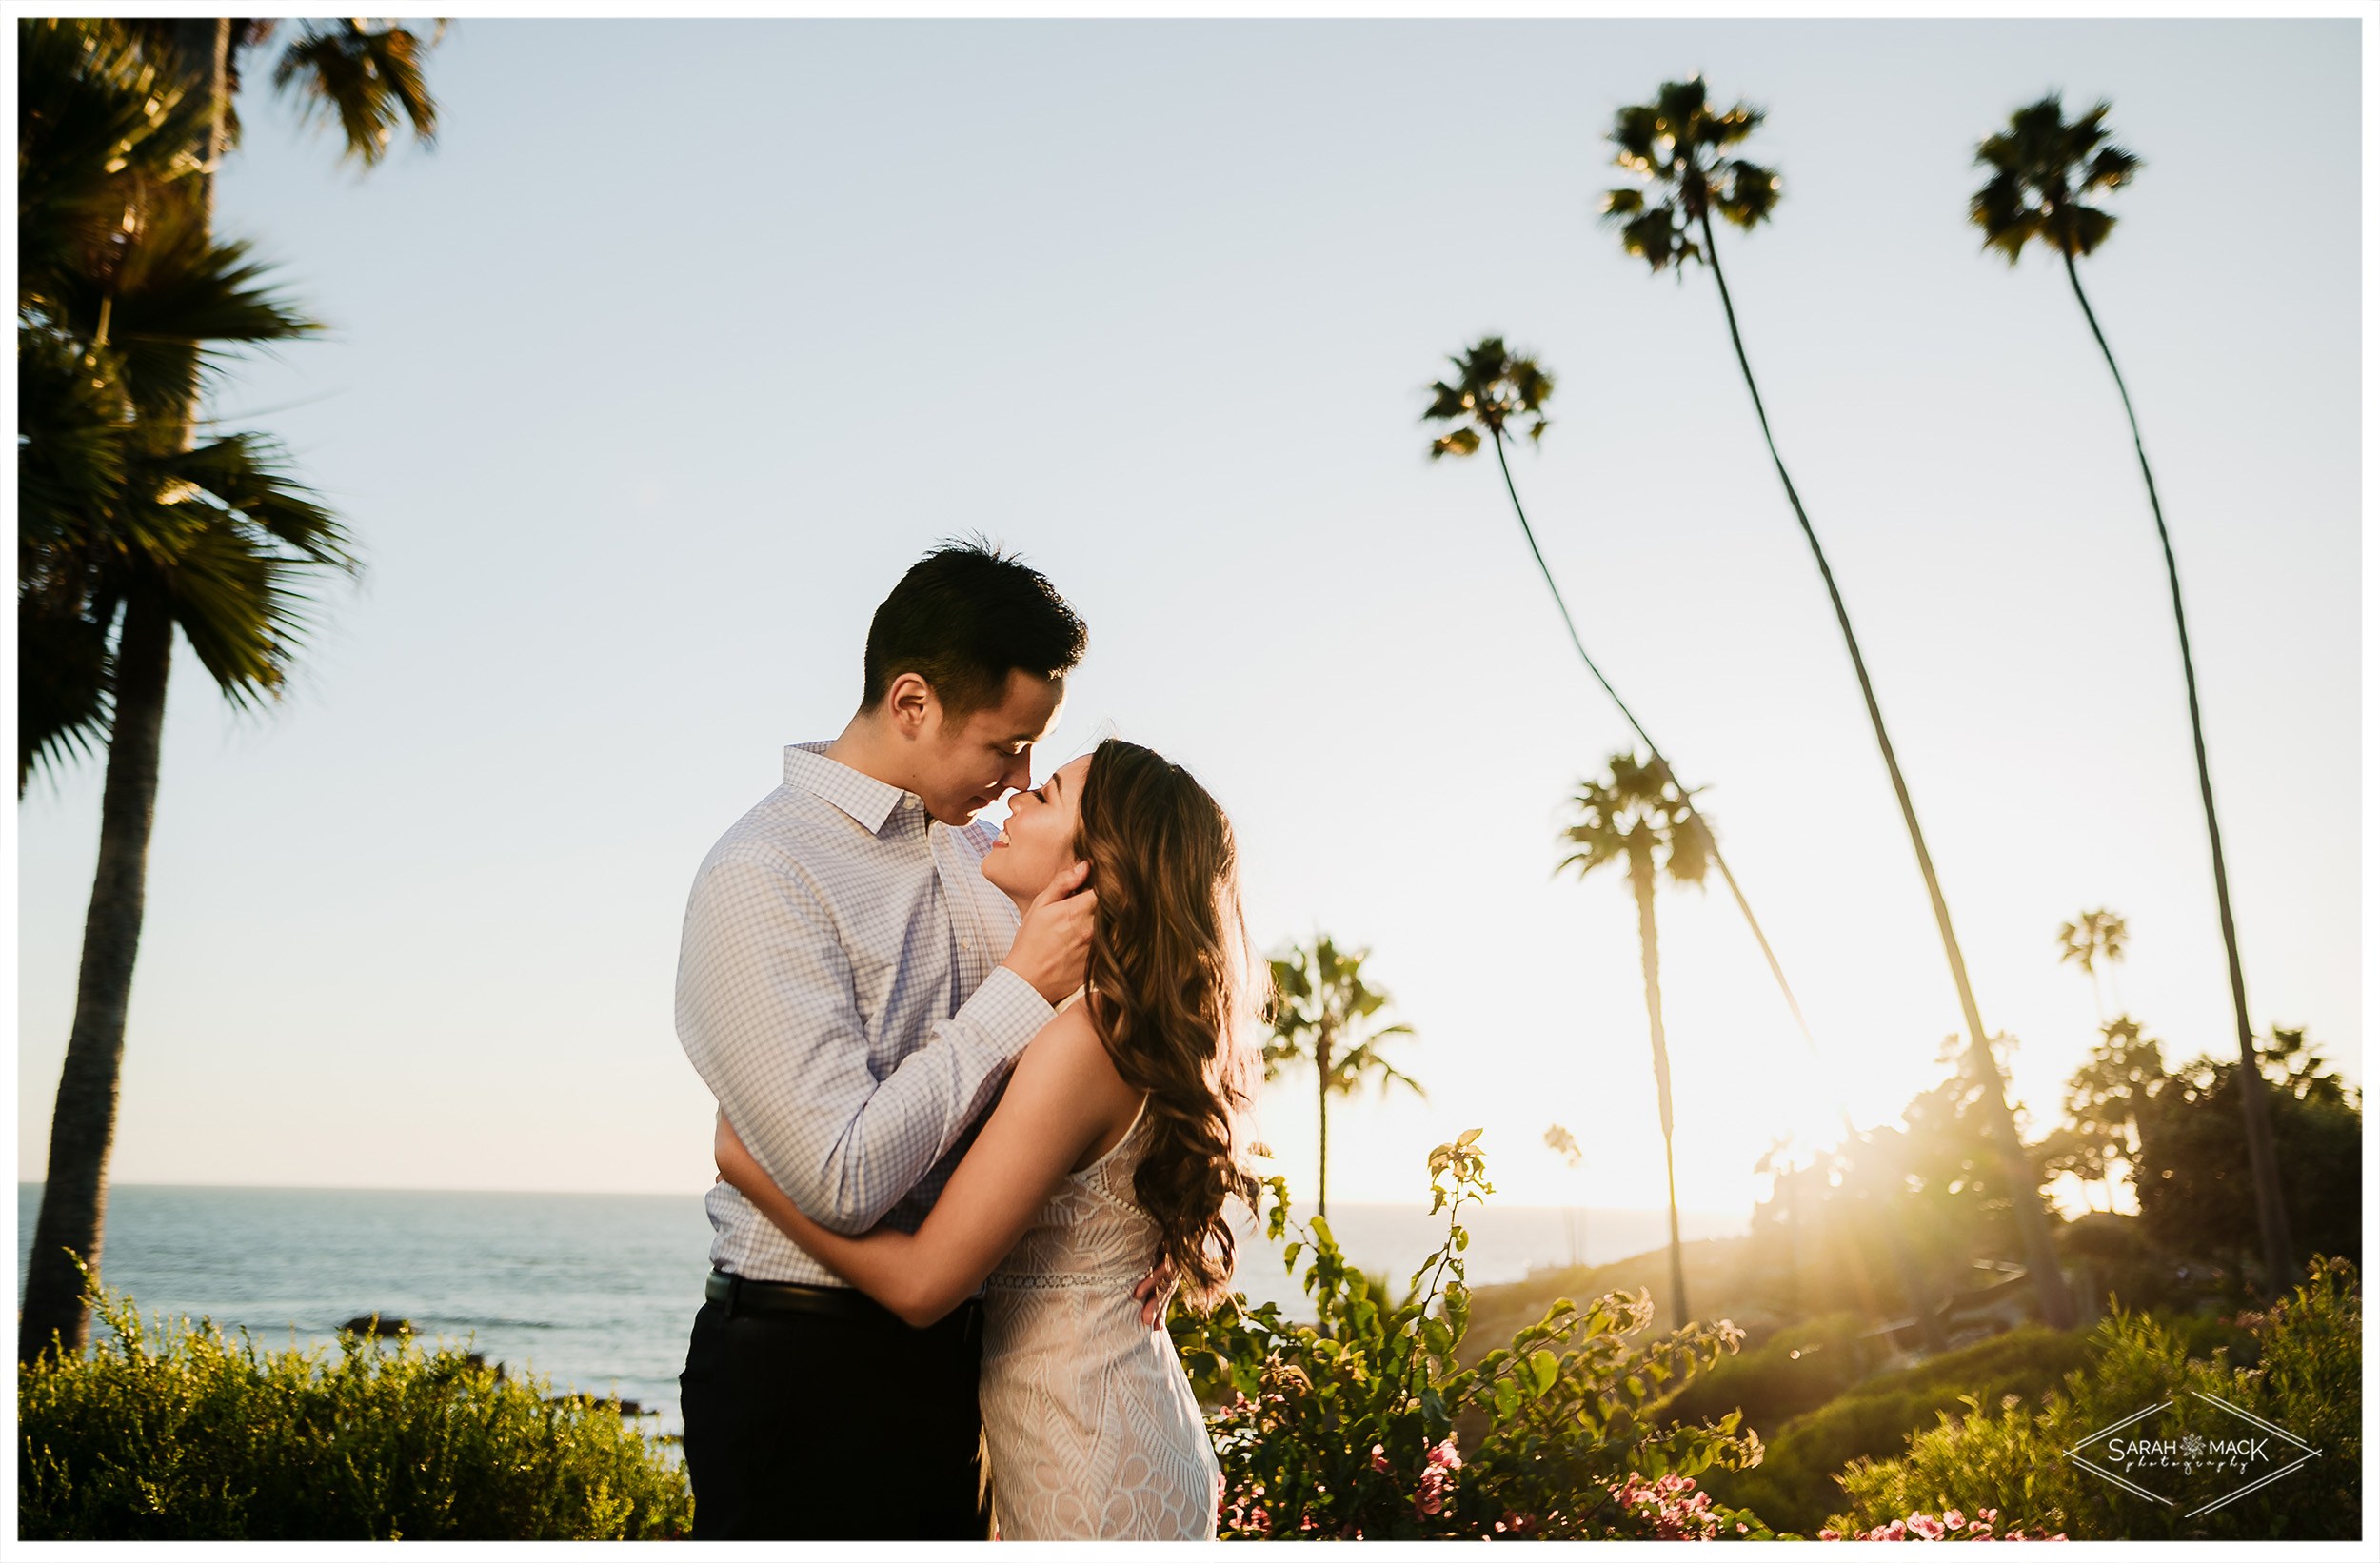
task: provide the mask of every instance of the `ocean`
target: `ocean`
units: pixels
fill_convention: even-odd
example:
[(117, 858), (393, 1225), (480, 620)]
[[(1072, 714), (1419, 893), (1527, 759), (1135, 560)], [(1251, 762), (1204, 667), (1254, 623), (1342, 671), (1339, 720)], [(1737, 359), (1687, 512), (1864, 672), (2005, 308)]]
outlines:
[[(619, 1395), (655, 1412), (640, 1424), (654, 1434), (678, 1432), (677, 1378), (707, 1264), (709, 1228), (698, 1195), (610, 1195), (123, 1185), (110, 1190), (103, 1280), (110, 1290), (131, 1294), (143, 1315), (204, 1316), (269, 1346), (333, 1342), (341, 1322), (367, 1312), (409, 1319), (422, 1335), (464, 1343), (516, 1369), (548, 1376), (555, 1389)], [(1468, 1276), (1475, 1286), (1522, 1279), (1534, 1269), (1626, 1257), (1666, 1241), (1664, 1212), (1490, 1206), (1466, 1209)], [(1330, 1225), (1349, 1258), (1369, 1272), (1388, 1271), (1397, 1289), (1443, 1236), (1446, 1218), (1418, 1206), (1346, 1204), (1335, 1209)], [(1238, 1281), (1253, 1301), (1278, 1300), (1293, 1315), (1303, 1299), (1275, 1250), (1259, 1240), (1243, 1245)], [(17, 1265), (20, 1296), (41, 1185), (19, 1184)], [(1742, 1218), (1692, 1211), (1681, 1217), (1688, 1239), (1742, 1232)]]

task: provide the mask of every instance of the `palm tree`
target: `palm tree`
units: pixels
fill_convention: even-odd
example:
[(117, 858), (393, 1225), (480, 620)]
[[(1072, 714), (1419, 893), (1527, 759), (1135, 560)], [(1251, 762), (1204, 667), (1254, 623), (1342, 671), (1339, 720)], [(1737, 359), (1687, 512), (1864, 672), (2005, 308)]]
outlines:
[(1310, 944), (1292, 944), (1270, 960), (1276, 993), (1262, 1056), (1266, 1080), (1275, 1080), (1293, 1063), (1312, 1064), (1318, 1075), (1318, 1145), (1317, 1215), (1327, 1216), (1328, 1111), (1332, 1096), (1351, 1097), (1368, 1078), (1377, 1078), (1383, 1098), (1392, 1084), (1401, 1084), (1419, 1096), (1427, 1096), (1419, 1083), (1389, 1063), (1378, 1048), (1389, 1039), (1414, 1035), (1408, 1024), (1378, 1024), (1372, 1019), (1392, 1001), (1387, 992), (1371, 986), (1360, 970), (1371, 951), (1342, 952), (1327, 934), (1318, 934)]
[(1993, 171), (1970, 203), (1970, 219), (1985, 234), (1985, 247), (2002, 251), (2012, 267), (2035, 240), (2057, 253), (2080, 308), (2119, 392), (2160, 544), (2180, 650), (2198, 783), (2212, 864), (2219, 923), (2226, 954), (2243, 1084), (2240, 1098), (2256, 1199), (2267, 1291), (2274, 1295), (2288, 1287), (2295, 1268), (2268, 1102), (2249, 1013), (2176, 560), (2130, 393), (2082, 286), (2076, 262), (2106, 241), (2117, 220), (2090, 200), (2126, 186), (2140, 166), (2137, 156), (2109, 141), (2104, 120), (2112, 106), (2102, 100), (2073, 124), (2064, 121), (2061, 97), (2055, 92), (2012, 113), (2007, 129), (1979, 143), (1975, 161)]
[[(1528, 435), (1534, 445), (1551, 424), (1541, 409), (1554, 389), (1554, 379), (1532, 355), (1511, 353), (1499, 336), (1490, 336), (1450, 360), (1457, 371), (1454, 380), (1432, 383), (1432, 400), (1422, 421), (1451, 423), (1456, 426), (1431, 443), (1431, 459), (1472, 456), (1481, 447), (1483, 434), (1496, 451), (1504, 484), (1525, 540), (1579, 659), (1647, 749), (1655, 765), (1671, 768), (1661, 750), (1587, 651), (1566, 602), (1539, 548), (1514, 483), (1503, 447), (1506, 425), (1528, 419)], [(1719, 849), (1715, 834), (1705, 831), (1711, 864), (1717, 868), (1762, 953), (1803, 1039), (1815, 1057), (1818, 1046), (1761, 925)], [(1691, 788), (1677, 794), (1684, 810), (1693, 814)]]
[(2056, 935), (2060, 963), (2076, 962), (2091, 979), (2101, 1024), (2105, 1023), (2104, 1003), (2099, 993), (2099, 967), (2103, 963), (2110, 967), (2110, 978), (2112, 981), (2112, 967), (2123, 961), (2128, 933), (2125, 920), (2103, 908), (2081, 912), (2074, 920), (2061, 923)]
[(1772, 461), (1832, 603), (1930, 899), (1966, 1025), (1979, 1080), (1987, 1082), (1985, 1114), (2010, 1185), (2043, 1320), (2054, 1328), (2072, 1327), (2075, 1309), (2060, 1270), (2042, 1200), (2023, 1193), (2037, 1187), (2007, 1101), (2005, 1078), (1993, 1057), (1951, 918), (1839, 588), (1776, 445), (1745, 347), (1717, 251), (1713, 212), (1747, 231), (1771, 216), (1782, 191), (1777, 172), (1733, 154), (1762, 123), (1763, 111), (1740, 103), (1722, 112), (1709, 109), (1705, 84), (1699, 79), (1663, 83), (1652, 103), (1619, 109), (1609, 139), (1619, 148), (1614, 161), (1640, 180), (1639, 186), (1607, 191), (1603, 216), (1618, 226), (1624, 250), (1646, 261), (1654, 273), (1696, 260), (1711, 267), (1736, 357)]
[[(1560, 1123), (1549, 1124), (1542, 1137), (1542, 1143), (1563, 1160), (1564, 1166), (1575, 1173), (1583, 1167), (1584, 1154), (1574, 1134)], [(1586, 1253), (1583, 1207), (1566, 1206), (1563, 1210), (1564, 1223), (1570, 1265), (1575, 1268), (1585, 1262)]]
[[(1503, 440), (1507, 426), (1525, 422), (1534, 445), (1551, 424), (1542, 411), (1554, 389), (1554, 377), (1532, 354), (1511, 352), (1500, 336), (1489, 336), (1451, 359), (1455, 379), (1431, 384), (1432, 400), (1421, 421), (1455, 425), (1428, 447), (1431, 460), (1474, 455), (1486, 443), (1494, 447), (1517, 521), (1579, 660), (1647, 749), (1653, 763), (1674, 771), (1662, 751), (1587, 651), (1573, 616), (1537, 542), (1509, 468)], [(1711, 863), (1718, 871), (1759, 950), (1810, 1054), (1824, 1066), (1826, 1061), (1762, 926), (1712, 832), (1705, 831)], [(1927, 1300), (1929, 1293), (1898, 1220), (1889, 1220), (1885, 1227), (1904, 1289), (1931, 1351), (1947, 1348), (1938, 1318)], [(1849, 1142), (1860, 1138), (1837, 1091), (1838, 1113)], [(1688, 813), (1693, 813), (1692, 789), (1681, 789), (1677, 795)]]
[(1677, 884), (1701, 886), (1710, 863), (1712, 836), (1661, 762), (1639, 762), (1631, 753), (1612, 755), (1608, 777), (1583, 782), (1572, 803), (1577, 819), (1560, 836), (1578, 849), (1561, 861), (1556, 871), (1574, 868), (1582, 878), (1608, 863), (1624, 862), (1637, 909), (1641, 967), (1667, 1177), (1673, 1318), (1681, 1326), (1690, 1316), (1683, 1271), (1682, 1242), (1675, 1179), (1672, 1075), (1661, 1003), (1655, 893), (1658, 877)]
[[(142, 923), (165, 702), (176, 630), (228, 701), (248, 707), (277, 695), (309, 622), (308, 581), (356, 566), (340, 524), (291, 475), (279, 447), (254, 433), (198, 439), (197, 403), (233, 347), (300, 339), (318, 328), (267, 287), (245, 247), (212, 237), (212, 172), (226, 141), (234, 24), (28, 22), (20, 29), (20, 365), (29, 387), (20, 430), (20, 643), (26, 720), (20, 726), (20, 794), (32, 771), (106, 744), (99, 859), (20, 1316), (20, 1360), (84, 1345), (89, 1325), (82, 1266), (97, 1280), (128, 1005)], [(309, 24), (283, 66), (292, 88), (315, 82), (325, 102), (367, 104), (406, 92), (331, 46), (365, 30)], [(353, 152), (372, 162), (386, 140), (369, 107), (344, 116)], [(244, 24), (251, 42), (270, 26)]]

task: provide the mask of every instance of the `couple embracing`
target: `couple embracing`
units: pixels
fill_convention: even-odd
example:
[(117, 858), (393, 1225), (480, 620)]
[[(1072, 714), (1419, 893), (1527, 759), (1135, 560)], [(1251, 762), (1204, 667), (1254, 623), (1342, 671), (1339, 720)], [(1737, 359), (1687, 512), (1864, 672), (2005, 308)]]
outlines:
[[(862, 704), (838, 739), (786, 749), (783, 782), (726, 832), (701, 865), (686, 911), (677, 985), (676, 1029), (719, 1104), (712, 1268), (680, 1382), (699, 1538), (975, 1538), (1199, 1539), (1214, 1536), (1218, 1473), (1200, 1413), (1160, 1316), (1175, 1284), (1198, 1304), (1222, 1293), (1235, 1252), (1226, 1198), (1253, 1195), (1237, 1125), (1247, 1099), (1241, 1019), (1250, 1002), (1233, 832), (1220, 806), (1185, 770), (1145, 748), (1110, 739), (1024, 791), (1086, 641), (1082, 623), (1039, 572), (982, 545), (940, 547), (912, 567), (876, 611), (866, 641)], [(1005, 795), (1010, 815), (997, 835), (975, 816)]]

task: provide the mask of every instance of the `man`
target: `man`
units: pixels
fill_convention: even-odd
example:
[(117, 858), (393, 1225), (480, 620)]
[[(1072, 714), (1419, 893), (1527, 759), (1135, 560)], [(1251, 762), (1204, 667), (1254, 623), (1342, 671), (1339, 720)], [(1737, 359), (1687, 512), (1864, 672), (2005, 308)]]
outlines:
[[(677, 985), (677, 1030), (687, 1054), (752, 1156), (804, 1214), (836, 1232), (919, 1226), (1022, 1047), (1081, 981), (1094, 901), (1078, 864), (1019, 915), (978, 868), (995, 835), (975, 814), (1030, 778), (1033, 747), (1047, 736), (1086, 642), (1083, 624), (1039, 571), (981, 545), (947, 544), (914, 564), (876, 612), (866, 640), (863, 702), (837, 740), (787, 748), (783, 782), (724, 835), (699, 870), (686, 911)], [(708, 1195), (713, 1265), (682, 1377), (685, 1457), (696, 1498), (697, 1538), (985, 1538), (989, 1521), (976, 1392), (982, 1316), (980, 1300), (920, 1332), (837, 1279), (722, 1181)]]

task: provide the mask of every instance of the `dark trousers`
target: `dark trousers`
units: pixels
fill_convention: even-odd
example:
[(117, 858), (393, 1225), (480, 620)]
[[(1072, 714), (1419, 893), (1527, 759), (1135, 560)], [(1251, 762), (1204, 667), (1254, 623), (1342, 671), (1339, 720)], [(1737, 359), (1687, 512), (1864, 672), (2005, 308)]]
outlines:
[(912, 1330), (889, 1313), (856, 1318), (763, 1312), (711, 1300), (696, 1316), (681, 1383), (686, 1467), (695, 1496), (695, 1539), (987, 1539), (991, 1514), (977, 1394), (982, 1305), (971, 1300), (932, 1327)]

